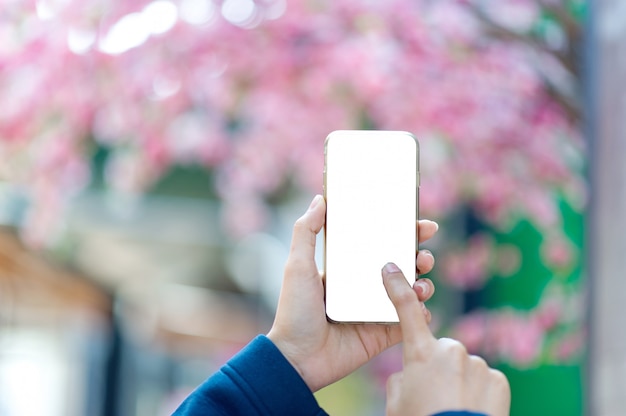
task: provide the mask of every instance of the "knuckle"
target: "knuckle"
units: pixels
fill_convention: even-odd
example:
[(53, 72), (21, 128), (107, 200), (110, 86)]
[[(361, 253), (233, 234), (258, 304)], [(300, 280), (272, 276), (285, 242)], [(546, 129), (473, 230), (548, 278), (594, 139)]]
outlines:
[(462, 343), (457, 340), (449, 338), (441, 338), (440, 340), (444, 345), (446, 349), (450, 354), (467, 356), (467, 352), (466, 347)]
[(293, 233), (292, 246), (293, 248), (293, 241), (297, 239), (299, 241), (306, 245), (315, 246), (316, 236), (319, 230), (314, 229), (306, 217), (301, 217), (295, 221), (293, 228)]
[(401, 305), (405, 305), (410, 304), (417, 301), (417, 298), (415, 294), (412, 290), (407, 290), (408, 286), (405, 288), (400, 289), (400, 285), (398, 283), (398, 287), (399, 286), (395, 292), (395, 296), (394, 296), (396, 304)]
[(489, 367), (486, 361), (482, 357), (475, 355), (470, 355), (470, 361), (474, 367), (481, 370), (485, 370), (489, 368)]
[(284, 274), (288, 276), (300, 274), (308, 269), (308, 263), (305, 259), (292, 255), (291, 255), (285, 265), (284, 270)]
[(309, 227), (304, 217), (301, 217), (296, 220), (294, 224), (293, 229), (294, 234), (298, 234), (309, 230)]
[(306, 220), (306, 215), (301, 215), (303, 216), (298, 217), (294, 223), (294, 228), (297, 227), (301, 227), (306, 226), (307, 221)]
[(469, 362), (466, 348), (463, 344), (456, 340), (448, 338), (442, 338), (438, 340), (439, 348), (439, 354), (454, 367), (462, 372), (466, 371)]
[(425, 317), (427, 323), (430, 324), (432, 320), (432, 315), (430, 311), (431, 310), (425, 309), (424, 313)]
[(510, 393), (510, 387), (509, 382), (507, 378), (500, 370), (490, 369), (489, 373), (492, 384), (497, 388), (499, 392), (504, 393)]

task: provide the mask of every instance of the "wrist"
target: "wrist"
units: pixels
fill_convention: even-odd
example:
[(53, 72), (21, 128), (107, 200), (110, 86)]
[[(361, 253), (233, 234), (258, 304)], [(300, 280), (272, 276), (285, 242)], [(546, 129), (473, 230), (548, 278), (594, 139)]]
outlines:
[(276, 347), (280, 351), (283, 356), (296, 371), (312, 392), (317, 390), (313, 384), (308, 380), (303, 369), (303, 367), (297, 358), (296, 358), (298, 354), (295, 351), (296, 348), (282, 337), (272, 328), (266, 336)]

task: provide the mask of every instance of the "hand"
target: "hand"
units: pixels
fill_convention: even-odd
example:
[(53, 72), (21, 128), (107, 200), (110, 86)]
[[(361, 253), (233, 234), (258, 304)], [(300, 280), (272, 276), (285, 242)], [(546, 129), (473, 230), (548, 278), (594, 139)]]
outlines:
[(507, 379), (501, 372), (489, 368), (482, 358), (468, 354), (464, 346), (458, 341), (446, 338), (436, 339), (429, 330), (427, 322), (421, 313), (423, 305), (407, 283), (402, 273), (396, 265), (389, 263), (383, 269), (383, 283), (398, 313), (403, 337), (403, 370), (392, 375), (387, 382), (387, 416), (415, 415), (424, 416), (444, 411), (461, 410), (475, 411), (493, 416), (508, 416), (510, 404), (510, 389)]
[[(318, 194), (314, 199), (306, 213), (295, 223), (290, 253), (285, 269), (284, 278), (275, 319), (268, 336), (299, 373), (312, 391), (316, 391), (346, 376), (387, 348), (401, 342), (401, 333), (399, 325), (358, 324), (354, 325), (331, 324), (327, 321), (325, 313), (323, 277), (318, 270), (314, 259), (316, 235), (324, 225), (326, 208), (324, 198)], [(416, 268), (419, 273), (428, 273), (434, 265), (434, 259), (430, 251), (424, 250), (416, 254)], [(434, 284), (428, 279), (419, 279), (412, 287), (418, 297), (423, 301), (430, 298), (434, 292)], [(437, 230), (437, 223), (423, 219), (417, 225), (420, 242), (431, 238)], [(426, 309), (422, 312), (425, 321), (430, 321), (430, 312)]]

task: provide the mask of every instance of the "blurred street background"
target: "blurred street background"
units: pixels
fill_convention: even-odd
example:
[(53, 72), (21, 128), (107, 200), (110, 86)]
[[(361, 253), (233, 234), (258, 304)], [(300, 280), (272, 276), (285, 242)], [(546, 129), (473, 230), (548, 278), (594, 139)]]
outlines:
[[(624, 392), (608, 393), (593, 381), (594, 340), (616, 331), (614, 325), (600, 333), (589, 327), (595, 283), (619, 266), (590, 277), (590, 241), (601, 242), (591, 227), (620, 230), (594, 219), (594, 183), (602, 178), (607, 197), (605, 218), (618, 218), (626, 187), (626, 174), (616, 175), (607, 167), (623, 165), (624, 143), (601, 147), (602, 135), (623, 136), (623, 111), (602, 122), (602, 90), (615, 94), (610, 108), (625, 110), (626, 85), (615, 72), (602, 72), (604, 84), (595, 83), (603, 63), (626, 55), (626, 3), (604, 0), (594, 6), (582, 0), (92, 0), (1, 0), (0, 5), (0, 416), (141, 416), (170, 414), (188, 393), (256, 335), (271, 327), (293, 224), (316, 193), (322, 193), (323, 143), (329, 132), (339, 129), (407, 130), (419, 139), (421, 150), (420, 217), (439, 221), (439, 236), (425, 245), (437, 258), (431, 277), (438, 291), (429, 303), (436, 335), (456, 337), (509, 376), (513, 392), (512, 416), (617, 415), (607, 403)], [(383, 415), (386, 377), (401, 368), (401, 349), (392, 348), (344, 380), (316, 394), (330, 415)], [(619, 316), (619, 299), (605, 315)], [(593, 48), (606, 40), (613, 49)], [(625, 240), (616, 230), (612, 242)]]

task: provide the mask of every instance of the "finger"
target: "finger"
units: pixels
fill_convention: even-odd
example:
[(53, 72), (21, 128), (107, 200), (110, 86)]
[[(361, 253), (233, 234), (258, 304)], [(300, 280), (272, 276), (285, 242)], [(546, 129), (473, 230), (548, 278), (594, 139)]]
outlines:
[(293, 267), (302, 264), (310, 266), (311, 261), (314, 265), (316, 236), (324, 225), (326, 208), (324, 200), (321, 195), (316, 195), (312, 201), (307, 211), (296, 222), (294, 226), (289, 257), (286, 265)]
[(487, 410), (490, 415), (499, 416), (508, 416), (510, 411), (511, 399), (511, 391), (509, 383), (505, 375), (498, 370), (490, 369), (489, 372), (489, 391), (486, 402), (490, 404)]
[(451, 368), (456, 368), (465, 372), (466, 365), (470, 362), (467, 350), (464, 344), (455, 339), (442, 337), (437, 340), (438, 346), (437, 352), (446, 357), (447, 361)]
[(382, 271), (384, 285), (389, 297), (395, 308), (399, 317), (401, 330), (404, 343), (404, 350), (405, 356), (420, 356), (424, 353), (419, 351), (427, 351), (435, 340), (429, 328), (422, 308), (422, 304), (398, 267), (393, 263), (387, 263)]
[(413, 285), (413, 290), (417, 293), (418, 298), (421, 302), (425, 302), (431, 298), (435, 292), (435, 287), (433, 283), (430, 279), (426, 278), (419, 278)]
[(424, 274), (429, 273), (433, 269), (435, 262), (434, 256), (432, 254), (429, 250), (421, 250), (417, 252), (416, 261), (416, 270), (418, 274)]
[(498, 395), (505, 396), (510, 396), (510, 384), (505, 374), (498, 370), (490, 368), (489, 373), (490, 380), (497, 390)]
[(469, 355), (469, 360), (472, 367), (472, 372), (476, 372), (478, 373), (482, 372), (486, 373), (489, 369), (489, 367), (486, 361), (482, 357), (475, 355)]
[(510, 395), (510, 387), (509, 382), (506, 375), (499, 370), (488, 367), (488, 364), (485, 365), (487, 366), (486, 371), (488, 380), (487, 380), (490, 385), (490, 389), (500, 396), (506, 396)]
[(426, 220), (419, 220), (417, 223), (417, 230), (419, 244), (420, 243), (424, 242), (433, 237), (436, 233), (439, 227), (437, 223), (433, 221), (425, 219)]

